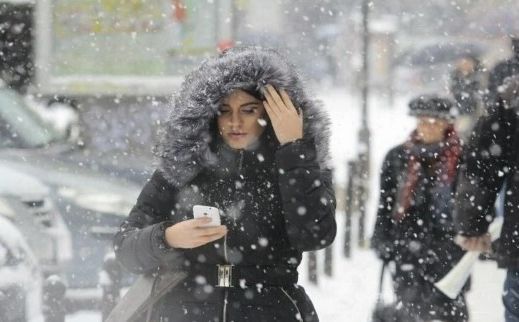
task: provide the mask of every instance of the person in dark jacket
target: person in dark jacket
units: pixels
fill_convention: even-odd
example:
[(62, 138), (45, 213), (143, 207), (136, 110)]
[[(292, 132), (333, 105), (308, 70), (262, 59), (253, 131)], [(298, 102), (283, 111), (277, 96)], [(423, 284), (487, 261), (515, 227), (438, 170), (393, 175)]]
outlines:
[[(138, 274), (153, 272), (160, 268), (184, 270), (189, 276), (161, 300), (155, 308), (153, 321), (318, 321), (318, 316), (304, 289), (297, 284), (302, 252), (316, 250), (329, 246), (336, 235), (335, 202), (328, 146), (329, 134), (329, 120), (319, 104), (308, 97), (294, 68), (279, 54), (273, 50), (257, 48), (234, 48), (217, 57), (206, 60), (200, 67), (188, 75), (173, 103), (172, 111), (157, 149), (160, 165), (140, 194), (136, 204), (115, 238), (116, 256), (125, 268)], [(205, 205), (220, 208), (222, 226), (203, 228), (204, 219), (193, 219), (193, 205)], [(218, 277), (222, 269), (232, 274), (222, 282)]]
[(467, 55), (462, 57), (458, 60), (451, 76), (450, 90), (458, 106), (460, 114), (475, 114), (480, 107), (480, 97), (482, 96), (483, 82), (482, 68), (480, 60), (475, 55)]
[(475, 124), (484, 111), (484, 106), (483, 102), (484, 96), (484, 87), (485, 89), (483, 67), (479, 59), (473, 55), (465, 55), (458, 60), (451, 76), (450, 89), (456, 103), (459, 114), (456, 119), (456, 128), (457, 132), (463, 140), (467, 140)]
[(383, 163), (380, 182), (380, 200), (371, 245), (379, 257), (387, 263), (394, 262), (393, 282), (403, 321), (450, 321), (454, 322), (467, 321), (468, 317), (464, 293), (453, 301), (434, 288), (433, 284), (442, 278), (456, 263), (462, 256), (462, 249), (453, 242), (455, 232), (452, 218), (453, 196), (461, 150), (460, 141), (454, 129), (451, 113), (454, 104), (449, 99), (436, 96), (420, 96), (410, 101), (410, 113), (418, 118), (417, 127), (406, 142), (390, 150)]
[(489, 97), (489, 103), (497, 102), (499, 94), (499, 88), (503, 83), (506, 78), (515, 75), (519, 75), (519, 37), (515, 36), (510, 38), (511, 44), (512, 53), (512, 57), (506, 60), (499, 62), (492, 70), (489, 75), (488, 83)]
[(503, 294), (506, 322), (519, 322), (519, 178), (519, 75), (505, 79), (497, 101), (488, 116), (481, 119), (476, 126), (466, 151), (457, 190), (455, 219), (459, 233), (458, 243), (465, 249), (471, 251), (489, 251), (491, 243), (487, 230), (495, 215), (494, 206), (498, 195), (504, 186), (504, 221), (500, 237), (492, 248), (499, 267), (507, 269), (507, 274)]

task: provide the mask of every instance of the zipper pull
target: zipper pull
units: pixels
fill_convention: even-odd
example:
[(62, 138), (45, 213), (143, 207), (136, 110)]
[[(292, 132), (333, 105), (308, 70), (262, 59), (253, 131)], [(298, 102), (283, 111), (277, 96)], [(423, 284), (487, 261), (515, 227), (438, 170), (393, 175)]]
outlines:
[(240, 156), (238, 169), (241, 176), (241, 174), (243, 164), (244, 152), (242, 149), (240, 152)]

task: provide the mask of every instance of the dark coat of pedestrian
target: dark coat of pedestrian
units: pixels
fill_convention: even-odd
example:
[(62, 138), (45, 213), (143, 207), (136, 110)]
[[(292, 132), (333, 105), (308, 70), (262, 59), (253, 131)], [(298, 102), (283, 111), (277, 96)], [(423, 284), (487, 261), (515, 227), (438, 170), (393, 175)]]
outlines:
[(433, 284), (446, 275), (462, 256), (462, 249), (454, 243), (455, 230), (452, 216), (454, 192), (457, 174), (457, 169), (461, 153), (461, 144), (452, 124), (451, 111), (453, 104), (449, 99), (433, 96), (420, 96), (409, 102), (411, 114), (418, 117), (418, 126), (406, 142), (390, 150), (383, 161), (380, 183), (380, 199), (371, 246), (384, 262), (394, 262), (393, 282), (397, 300), (401, 305), (406, 322), (431, 320), (459, 322), (469, 320), (463, 293), (453, 301), (434, 288)]
[(499, 95), (497, 102), (493, 104), (488, 116), (482, 118), (476, 126), (466, 151), (457, 190), (456, 207), (456, 222), (460, 235), (465, 237), (458, 243), (468, 250), (474, 250), (485, 251), (490, 245), (490, 240), (486, 232), (495, 215), (494, 208), (498, 194), (504, 189), (504, 222), (500, 237), (494, 245), (494, 255), (499, 267), (507, 269), (507, 275), (503, 295), (507, 322), (519, 322), (519, 98), (519, 74), (511, 78), (506, 79), (503, 84), (504, 88)]
[[(159, 268), (183, 270), (188, 273), (187, 279), (163, 298), (155, 308), (153, 321), (284, 321), (318, 321), (318, 316), (304, 289), (298, 285), (298, 269), (303, 252), (321, 249), (331, 244), (336, 235), (335, 202), (328, 147), (329, 121), (321, 106), (307, 95), (293, 67), (275, 51), (258, 48), (234, 48), (217, 57), (206, 60), (200, 67), (188, 75), (172, 105), (172, 111), (157, 151), (160, 162), (158, 168), (141, 192), (136, 204), (115, 239), (116, 256), (124, 267), (137, 274), (152, 272)], [(172, 247), (189, 230), (180, 230), (181, 225), (196, 225), (190, 232), (198, 233), (202, 229), (193, 217), (192, 208), (195, 204), (220, 208), (222, 227), (215, 227), (205, 236), (209, 242)], [(218, 265), (231, 269), (231, 287), (218, 287)], [(301, 137), (290, 137), (284, 130), (292, 124), (301, 126)], [(250, 128), (258, 132), (257, 140), (238, 123), (251, 121)]]
[(503, 83), (506, 78), (515, 75), (519, 75), (519, 38), (513, 36), (511, 39), (512, 57), (506, 60), (499, 62), (492, 70), (489, 75), (488, 83), (489, 97), (488, 99), (490, 103), (498, 101), (497, 100), (499, 88)]
[(459, 114), (456, 118), (455, 127), (458, 134), (463, 141), (467, 141), (477, 121), (485, 112), (485, 102), (487, 95), (484, 69), (481, 62), (476, 56), (470, 55), (466, 55), (459, 59), (451, 76), (450, 91), (454, 99)]
[(451, 76), (450, 90), (457, 104), (458, 109), (461, 115), (473, 114), (477, 114), (481, 107), (484, 87), (483, 75), (481, 63), (477, 57), (468, 55), (459, 60)]

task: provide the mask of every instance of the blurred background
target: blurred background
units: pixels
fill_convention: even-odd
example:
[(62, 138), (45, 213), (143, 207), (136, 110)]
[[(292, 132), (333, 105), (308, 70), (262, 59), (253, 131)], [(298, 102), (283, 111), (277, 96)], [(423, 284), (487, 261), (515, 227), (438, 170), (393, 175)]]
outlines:
[[(332, 149), (337, 194), (339, 201), (337, 217), (341, 230), (332, 249), (308, 255), (308, 267), (302, 267), (302, 282), (315, 300), (323, 321), (367, 321), (376, 298), (379, 264), (368, 247), (378, 194), (378, 173), (383, 156), (389, 148), (404, 140), (415, 124), (406, 111), (409, 98), (426, 92), (456, 97), (455, 73), (466, 66), (477, 73), (477, 98), (487, 96), (488, 74), (495, 64), (512, 56), (511, 37), (519, 37), (519, 14), (515, 0), (315, 0), (309, 1), (261, 0), (13, 0), (0, 2), (0, 216), (7, 219), (0, 229), (0, 312), (0, 321), (15, 321), (18, 316), (35, 321), (49, 315), (49, 298), (58, 299), (68, 321), (101, 321), (105, 301), (115, 289), (128, 286), (135, 277), (118, 273), (111, 255), (111, 239), (154, 167), (152, 149), (157, 133), (169, 112), (169, 100), (181, 83), (185, 74), (205, 59), (228, 47), (255, 45), (278, 48), (297, 66), (314, 96), (324, 101), (333, 121)], [(502, 321), (502, 309), (499, 295), (503, 277), (492, 263), (482, 262), (477, 269), (469, 304), (474, 321)], [(348, 190), (348, 182), (352, 182), (359, 189)], [(19, 283), (9, 275), (14, 271)]]

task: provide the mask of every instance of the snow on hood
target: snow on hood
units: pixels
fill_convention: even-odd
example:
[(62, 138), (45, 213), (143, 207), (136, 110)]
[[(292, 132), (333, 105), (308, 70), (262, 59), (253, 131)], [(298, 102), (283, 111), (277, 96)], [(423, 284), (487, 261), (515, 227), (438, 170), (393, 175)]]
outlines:
[(187, 75), (178, 93), (172, 99), (170, 116), (162, 130), (160, 140), (155, 150), (158, 160), (158, 169), (173, 186), (181, 187), (194, 178), (202, 168), (210, 166), (216, 162), (216, 156), (209, 146), (213, 138), (209, 127), (217, 114), (222, 99), (235, 89), (246, 88), (259, 90), (269, 83), (275, 87), (285, 89), (293, 101), (295, 106), (302, 109), (304, 117), (304, 136), (308, 139), (313, 139), (316, 144), (318, 162), (321, 168), (330, 168), (329, 140), (330, 136), (330, 121), (321, 103), (308, 97), (301, 80), (295, 69), (284, 57), (274, 50), (256, 47), (233, 48), (223, 55), (207, 59), (196, 69)]

